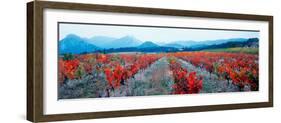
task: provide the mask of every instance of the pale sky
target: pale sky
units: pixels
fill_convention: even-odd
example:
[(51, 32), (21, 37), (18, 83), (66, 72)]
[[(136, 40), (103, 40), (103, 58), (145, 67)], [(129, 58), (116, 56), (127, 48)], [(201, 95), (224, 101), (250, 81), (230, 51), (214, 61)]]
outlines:
[(61, 40), (66, 36), (69, 34), (74, 34), (79, 36), (83, 38), (91, 38), (95, 36), (106, 36), (116, 38), (120, 38), (129, 35), (129, 36), (133, 36), (138, 39), (142, 41), (152, 41), (156, 43), (168, 43), (172, 41), (187, 40), (199, 41), (212, 40), (220, 39), (239, 38), (259, 38), (259, 32), (253, 31), (241, 31), (219, 30), (214, 30), (194, 29), (190, 29), (168, 28), (146, 27), (119, 26), (105, 25), (98, 25), (78, 24), (60, 23), (59, 25), (60, 27), (59, 34), (59, 40)]

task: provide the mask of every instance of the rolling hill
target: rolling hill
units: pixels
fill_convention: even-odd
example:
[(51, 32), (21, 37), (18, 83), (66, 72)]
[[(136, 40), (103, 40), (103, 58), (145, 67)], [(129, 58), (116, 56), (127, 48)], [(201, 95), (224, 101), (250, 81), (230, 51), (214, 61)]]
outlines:
[(138, 46), (138, 48), (150, 48), (159, 47), (159, 46), (151, 41), (147, 41)]

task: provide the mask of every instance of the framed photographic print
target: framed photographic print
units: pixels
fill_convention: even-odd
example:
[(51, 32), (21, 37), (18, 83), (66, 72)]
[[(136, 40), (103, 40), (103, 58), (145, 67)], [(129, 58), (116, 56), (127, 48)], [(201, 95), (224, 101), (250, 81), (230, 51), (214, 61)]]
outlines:
[(273, 107), (273, 16), (209, 12), (163, 9), (103, 5), (37, 1), (27, 3), (27, 118), (31, 121), (38, 122), (100, 118), (130, 116), (192, 112), (266, 107)]

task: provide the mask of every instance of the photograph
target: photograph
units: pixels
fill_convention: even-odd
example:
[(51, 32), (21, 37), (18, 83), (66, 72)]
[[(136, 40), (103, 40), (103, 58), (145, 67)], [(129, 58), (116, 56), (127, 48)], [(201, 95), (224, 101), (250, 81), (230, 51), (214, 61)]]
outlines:
[(65, 99), (98, 98), (166, 95), (215, 93), (259, 91), (259, 30), (220, 29), (212, 28), (185, 27), (154, 26), (146, 25), (131, 25), (113, 24), (91, 23), (58, 22), (58, 100)]

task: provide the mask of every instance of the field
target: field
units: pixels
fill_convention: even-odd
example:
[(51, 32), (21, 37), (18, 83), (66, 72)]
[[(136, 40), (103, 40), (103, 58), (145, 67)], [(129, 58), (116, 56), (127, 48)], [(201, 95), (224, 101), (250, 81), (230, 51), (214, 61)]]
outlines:
[(112, 54), (92, 53), (71, 55), (67, 54), (59, 56), (58, 95), (58, 99), (89, 98), (113, 97), (132, 96), (166, 95), (179, 94), (215, 93), (228, 92), (258, 91), (259, 87), (259, 74), (258, 57), (257, 53), (247, 51), (232, 53), (224, 51), (184, 52), (148, 54), (142, 53), (118, 53)]

